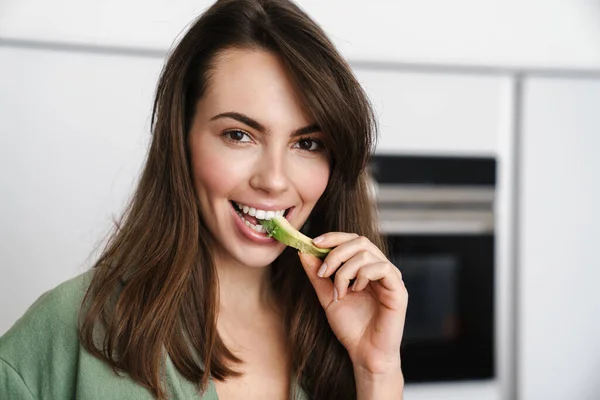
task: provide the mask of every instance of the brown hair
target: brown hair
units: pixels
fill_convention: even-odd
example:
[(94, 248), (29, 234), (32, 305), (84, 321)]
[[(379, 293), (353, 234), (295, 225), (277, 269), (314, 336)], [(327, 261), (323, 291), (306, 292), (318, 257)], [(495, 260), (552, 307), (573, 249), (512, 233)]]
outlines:
[[(327, 136), (331, 162), (331, 175), (326, 189), (305, 226), (306, 233), (313, 237), (328, 231), (356, 232), (383, 248), (369, 194), (369, 176), (365, 169), (375, 145), (376, 127), (371, 105), (350, 69), (319, 26), (294, 4), (286, 0), (220, 0), (207, 10), (191, 27), (170, 54), (161, 74), (153, 107), (152, 128), (153, 134), (146, 162), (135, 192), (94, 268), (95, 272), (81, 311), (80, 341), (88, 351), (110, 364), (115, 371), (124, 371), (159, 398), (167, 397), (161, 379), (167, 354), (181, 375), (205, 390), (210, 377), (220, 380), (238, 374), (231, 366), (240, 361), (225, 346), (216, 329), (218, 309), (218, 281), (211, 251), (213, 239), (201, 215), (191, 176), (188, 136), (196, 104), (205, 92), (216, 57), (226, 48), (264, 49), (278, 55), (288, 69), (306, 109)], [(284, 307), (284, 315), (295, 376), (312, 399), (352, 399), (356, 397), (353, 369), (347, 352), (332, 333), (315, 293), (293, 249), (287, 248), (272, 264), (272, 286)]]

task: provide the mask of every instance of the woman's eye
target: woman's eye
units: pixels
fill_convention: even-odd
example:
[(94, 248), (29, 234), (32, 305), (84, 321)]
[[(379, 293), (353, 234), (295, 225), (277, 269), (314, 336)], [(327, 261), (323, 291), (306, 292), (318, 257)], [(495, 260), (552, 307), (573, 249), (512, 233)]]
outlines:
[(302, 138), (304, 139), (300, 139), (297, 143), (297, 147), (301, 149), (301, 150), (310, 151), (317, 151), (321, 149), (323, 144), (319, 141), (312, 139), (306, 138)]
[(231, 130), (224, 133), (224, 136), (228, 138), (229, 140), (237, 142), (251, 142), (251, 140), (248, 134), (242, 131), (238, 130)]

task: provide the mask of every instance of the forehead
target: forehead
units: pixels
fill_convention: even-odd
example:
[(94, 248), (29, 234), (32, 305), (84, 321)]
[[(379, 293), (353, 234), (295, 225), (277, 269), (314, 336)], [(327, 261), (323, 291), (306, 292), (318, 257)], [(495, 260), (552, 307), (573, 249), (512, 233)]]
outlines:
[(221, 112), (238, 111), (258, 119), (262, 119), (265, 123), (282, 124), (293, 122), (293, 126), (310, 122), (310, 118), (301, 103), (298, 92), (284, 65), (275, 54), (262, 50), (229, 49), (224, 51), (216, 57), (209, 79), (206, 92), (202, 100), (201, 112), (214, 115)]

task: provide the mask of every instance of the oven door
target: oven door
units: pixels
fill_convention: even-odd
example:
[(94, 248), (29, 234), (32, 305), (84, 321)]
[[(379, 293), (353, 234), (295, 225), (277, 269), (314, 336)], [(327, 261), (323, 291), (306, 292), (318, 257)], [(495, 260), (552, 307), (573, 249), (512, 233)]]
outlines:
[(409, 295), (407, 315), (401, 351), (404, 376), (407, 383), (482, 379), (494, 377), (494, 225), (491, 207), (476, 206), (474, 202), (463, 202), (442, 208), (439, 204), (406, 202), (393, 204), (388, 203), (379, 206), (382, 232), (387, 239), (391, 261), (401, 270)]

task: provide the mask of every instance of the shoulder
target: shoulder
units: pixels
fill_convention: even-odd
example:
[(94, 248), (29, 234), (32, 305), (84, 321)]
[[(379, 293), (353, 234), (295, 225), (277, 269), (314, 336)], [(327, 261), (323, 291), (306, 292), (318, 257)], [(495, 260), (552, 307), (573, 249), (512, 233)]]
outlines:
[(94, 272), (90, 270), (62, 283), (54, 288), (42, 294), (27, 310), (22, 317), (18, 320), (0, 340), (0, 356), (5, 348), (5, 342), (12, 340), (13, 337), (19, 337), (28, 336), (32, 334), (56, 333), (57, 329), (77, 327), (78, 316), (78, 312)]
[(0, 369), (14, 377), (12, 387), (3, 387), (6, 382), (0, 382), (0, 393), (4, 390), (12, 390), (21, 385), (28, 386), (27, 382), (36, 382), (43, 371), (56, 371), (56, 367), (69, 369), (70, 365), (76, 362), (79, 350), (78, 329), (78, 318), (80, 306), (95, 271), (90, 270), (71, 279), (42, 294), (0, 339)]

